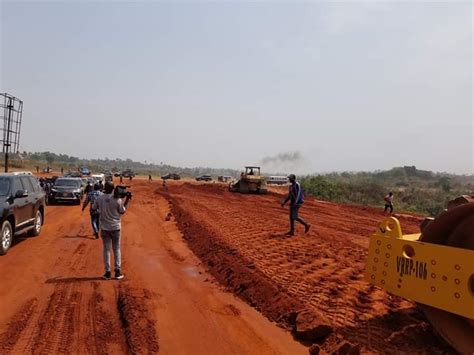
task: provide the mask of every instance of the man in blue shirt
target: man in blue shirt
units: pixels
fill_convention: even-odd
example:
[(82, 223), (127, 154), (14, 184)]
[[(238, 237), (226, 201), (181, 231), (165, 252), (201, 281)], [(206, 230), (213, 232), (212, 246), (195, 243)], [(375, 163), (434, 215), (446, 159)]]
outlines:
[(281, 205), (283, 208), (287, 202), (290, 201), (290, 209), (289, 213), (290, 221), (290, 229), (287, 233), (287, 235), (294, 236), (295, 232), (295, 220), (302, 224), (305, 228), (305, 233), (308, 233), (310, 226), (307, 222), (305, 222), (302, 218), (298, 216), (299, 209), (304, 202), (304, 195), (302, 189), (300, 185), (296, 180), (296, 176), (294, 174), (290, 174), (288, 177), (291, 184), (289, 188), (289, 193)]
[(93, 188), (88, 191), (83, 203), (82, 210), (83, 212), (89, 203), (90, 205), (90, 209), (91, 223), (93, 230), (95, 238), (98, 239), (99, 237), (100, 221), (99, 223), (100, 215), (100, 211), (92, 209), (93, 204), (96, 200), (102, 193), (100, 190), (100, 184), (95, 184)]

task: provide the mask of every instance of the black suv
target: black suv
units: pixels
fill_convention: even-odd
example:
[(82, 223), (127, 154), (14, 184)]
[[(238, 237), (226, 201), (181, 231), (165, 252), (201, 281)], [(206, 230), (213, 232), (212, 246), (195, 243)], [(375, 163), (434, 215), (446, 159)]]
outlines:
[(50, 203), (63, 202), (72, 202), (78, 205), (81, 203), (81, 199), (83, 194), (83, 181), (79, 178), (60, 177), (56, 179), (56, 180), (50, 191), (49, 200)]
[(127, 169), (123, 171), (122, 170), (121, 176), (125, 178), (135, 177), (136, 175), (131, 169)]
[(200, 176), (195, 178), (196, 181), (212, 181), (212, 177), (209, 175), (202, 175)]
[(1, 223), (0, 246), (0, 255), (6, 254), (11, 245), (14, 236), (26, 232), (31, 236), (38, 236), (44, 223), (45, 207), (45, 194), (36, 178), (29, 173), (2, 173), (0, 176), (0, 209)]
[(179, 174), (175, 173), (169, 173), (161, 177), (164, 180), (172, 179), (173, 180), (180, 180), (181, 178)]

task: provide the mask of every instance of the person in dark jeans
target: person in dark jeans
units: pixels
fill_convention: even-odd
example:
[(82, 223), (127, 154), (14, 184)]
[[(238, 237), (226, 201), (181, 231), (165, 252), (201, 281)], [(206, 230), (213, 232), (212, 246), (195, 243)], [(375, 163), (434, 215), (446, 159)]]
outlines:
[(387, 212), (389, 209), (391, 214), (392, 212), (393, 214), (393, 194), (392, 192), (388, 192), (390, 193), (384, 197), (385, 205), (384, 212)]
[(299, 210), (301, 206), (304, 202), (304, 197), (302, 189), (300, 185), (296, 180), (296, 176), (294, 174), (290, 174), (288, 177), (291, 184), (289, 188), (289, 193), (281, 204), (283, 208), (289, 200), (290, 202), (290, 209), (289, 213), (290, 225), (290, 229), (287, 233), (287, 235), (294, 236), (295, 234), (295, 221), (301, 223), (305, 228), (305, 233), (308, 233), (311, 225), (306, 222), (300, 217), (298, 215)]
[(92, 208), (96, 199), (103, 193), (100, 190), (100, 184), (95, 184), (93, 188), (88, 191), (82, 207), (82, 212), (86, 208), (89, 203), (90, 205), (90, 211), (91, 223), (93, 230), (95, 238), (97, 239), (99, 238), (100, 222), (100, 211)]
[(129, 196), (126, 197), (125, 201), (113, 195), (115, 185), (111, 182), (106, 182), (104, 188), (104, 194), (98, 197), (95, 201), (92, 208), (100, 211), (100, 216), (101, 234), (103, 242), (103, 256), (105, 271), (103, 278), (107, 280), (111, 279), (110, 251), (111, 245), (114, 253), (114, 264), (115, 278), (119, 280), (125, 278), (121, 271), (121, 251), (120, 247), (121, 233), (121, 218), (124, 213), (129, 202)]

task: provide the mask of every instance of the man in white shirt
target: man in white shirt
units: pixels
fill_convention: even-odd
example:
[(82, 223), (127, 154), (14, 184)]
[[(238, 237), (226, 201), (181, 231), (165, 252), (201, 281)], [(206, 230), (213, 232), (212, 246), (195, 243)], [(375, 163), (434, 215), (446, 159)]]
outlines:
[(92, 209), (100, 211), (100, 218), (101, 234), (103, 242), (103, 254), (105, 270), (104, 279), (109, 280), (111, 277), (110, 254), (110, 246), (112, 245), (114, 256), (115, 268), (114, 266), (115, 278), (119, 280), (125, 278), (121, 271), (121, 252), (120, 248), (121, 230), (121, 218), (124, 213), (129, 202), (129, 196), (126, 197), (124, 201), (120, 198), (114, 196), (114, 184), (111, 182), (105, 182), (104, 194), (98, 197), (93, 204)]

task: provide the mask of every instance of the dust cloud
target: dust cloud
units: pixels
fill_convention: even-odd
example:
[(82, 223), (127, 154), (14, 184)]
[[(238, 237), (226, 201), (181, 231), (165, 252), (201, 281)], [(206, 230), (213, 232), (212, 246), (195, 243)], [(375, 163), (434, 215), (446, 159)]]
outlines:
[(280, 175), (287, 175), (291, 173), (300, 174), (307, 173), (309, 168), (308, 162), (300, 151), (294, 151), (290, 152), (286, 152), (280, 153), (274, 156), (264, 157), (260, 162), (262, 169), (264, 174), (269, 175), (269, 174)]

